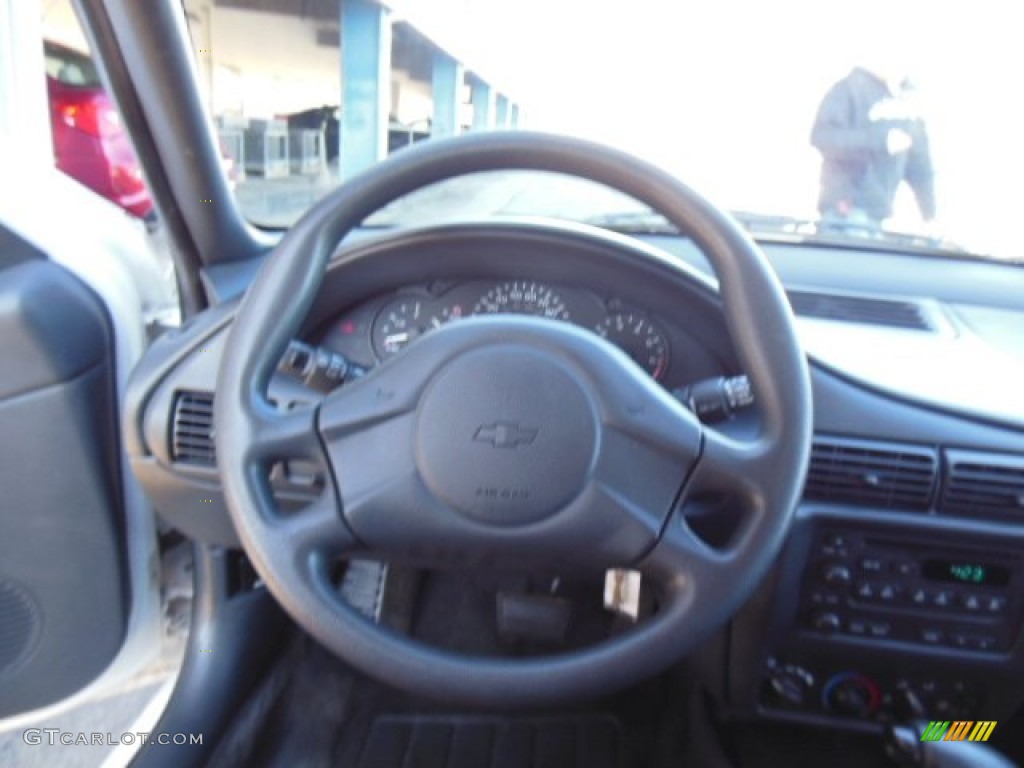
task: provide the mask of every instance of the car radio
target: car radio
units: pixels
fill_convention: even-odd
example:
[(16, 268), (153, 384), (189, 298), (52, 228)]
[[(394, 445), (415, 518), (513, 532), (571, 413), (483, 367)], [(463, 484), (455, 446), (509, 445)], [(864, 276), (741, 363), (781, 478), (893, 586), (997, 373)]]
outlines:
[(817, 533), (802, 582), (800, 609), (801, 629), (813, 633), (937, 646), (979, 653), (1007, 653), (1015, 639), (1018, 609), (1010, 586), (1021, 577), (1019, 559), (1010, 552), (925, 542), (910, 537), (830, 527)]

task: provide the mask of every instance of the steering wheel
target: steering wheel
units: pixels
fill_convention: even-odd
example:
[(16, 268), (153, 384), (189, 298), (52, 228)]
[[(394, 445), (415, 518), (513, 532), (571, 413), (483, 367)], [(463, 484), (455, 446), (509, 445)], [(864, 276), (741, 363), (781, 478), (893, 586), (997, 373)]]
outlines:
[[(402, 151), (345, 184), (309, 212), (281, 239), (242, 301), (225, 345), (216, 391), (214, 436), (226, 503), (245, 550), (266, 586), (301, 628), (358, 670), (400, 689), (470, 704), (518, 707), (610, 692), (665, 669), (732, 616), (765, 575), (783, 542), (805, 475), (812, 426), (809, 374), (783, 290), (759, 249), (731, 219), (662, 170), (621, 152), (572, 138), (504, 131), (430, 142)], [(314, 406), (283, 411), (267, 402), (267, 383), (318, 294), (329, 259), (342, 238), (374, 211), (405, 194), (450, 177), (490, 170), (544, 170), (573, 175), (616, 188), (657, 210), (701, 247), (719, 280), (723, 311), (741, 365), (751, 380), (763, 425), (757, 437), (739, 441), (707, 427), (606, 340), (564, 322), (521, 316), (474, 317), (445, 325)], [(522, 659), (465, 656), (423, 644), (366, 619), (340, 597), (331, 580), (334, 562), (356, 556), (407, 560), (438, 567), (534, 567), (560, 572), (637, 568), (658, 585), (658, 610), (630, 631), (582, 649)], [(270, 464), (289, 459), (315, 459), (328, 469), (325, 491), (305, 509), (287, 514), (276, 505), (267, 477)], [(743, 519), (728, 544), (713, 549), (687, 526), (684, 514), (689, 500), (726, 494)]]

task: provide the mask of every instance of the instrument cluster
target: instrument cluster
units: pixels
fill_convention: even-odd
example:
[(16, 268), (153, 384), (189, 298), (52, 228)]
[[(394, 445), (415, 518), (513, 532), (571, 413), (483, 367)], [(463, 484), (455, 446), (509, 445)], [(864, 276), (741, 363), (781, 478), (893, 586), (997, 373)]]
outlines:
[(569, 322), (594, 332), (620, 348), (657, 381), (663, 381), (668, 371), (672, 352), (669, 334), (660, 322), (640, 308), (630, 306), (618, 299), (601, 297), (591, 291), (529, 279), (440, 283), (411, 287), (367, 303), (339, 317), (327, 328), (322, 340), (324, 345), (368, 367), (396, 355), (421, 336), (466, 316), (503, 313), (524, 314)]

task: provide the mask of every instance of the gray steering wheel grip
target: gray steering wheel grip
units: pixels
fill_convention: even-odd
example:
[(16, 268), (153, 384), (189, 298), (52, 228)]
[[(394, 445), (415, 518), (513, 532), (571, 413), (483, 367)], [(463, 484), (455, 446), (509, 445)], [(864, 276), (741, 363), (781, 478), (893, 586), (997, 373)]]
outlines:
[[(427, 696), (482, 706), (518, 707), (601, 694), (631, 684), (666, 668), (727, 620), (760, 583), (781, 547), (803, 483), (810, 443), (812, 411), (809, 375), (784, 292), (761, 251), (733, 220), (669, 174), (619, 151), (568, 137), (522, 132), (498, 132), (429, 142), (399, 152), (337, 189), (294, 226), (273, 251), (241, 303), (224, 350), (215, 403), (216, 451), (228, 508), (245, 550), (270, 591), (299, 625), (338, 656), (383, 682)], [(312, 508), (290, 519), (279, 515), (265, 477), (265, 460), (272, 456), (325, 456), (319, 411), (276, 414), (265, 395), (270, 375), (316, 299), (330, 256), (343, 237), (372, 213), (401, 196), (438, 181), (474, 172), (515, 169), (561, 172), (611, 186), (656, 209), (703, 250), (718, 278), (726, 321), (742, 367), (752, 381), (762, 421), (762, 432), (753, 442), (735, 442), (667, 406), (650, 381), (629, 382), (657, 403), (670, 426), (697, 431), (699, 447), (691, 463), (679, 468), (683, 498), (707, 492), (728, 492), (747, 512), (745, 526), (723, 551), (705, 547), (673, 510), (654, 527), (650, 545), (636, 565), (662, 584), (665, 597), (656, 615), (632, 631), (592, 647), (540, 658), (514, 659), (467, 657), (429, 647), (369, 622), (339, 598), (328, 579), (329, 555), (357, 552), (363, 544), (339, 512), (343, 505), (337, 481)], [(583, 378), (606, 379), (609, 371), (630, 375), (626, 363), (588, 366), (596, 343), (565, 331), (557, 342), (572, 346)], [(405, 356), (422, 360), (451, 351), (455, 331), (430, 334), (378, 372)], [(496, 330), (520, 334), (524, 344), (547, 332), (521, 320)], [(484, 331), (464, 320), (463, 342), (472, 346)], [(653, 433), (656, 428), (627, 424), (627, 431)], [(346, 407), (343, 393), (329, 409), (341, 413)], [(422, 395), (422, 386), (405, 392), (411, 402)]]

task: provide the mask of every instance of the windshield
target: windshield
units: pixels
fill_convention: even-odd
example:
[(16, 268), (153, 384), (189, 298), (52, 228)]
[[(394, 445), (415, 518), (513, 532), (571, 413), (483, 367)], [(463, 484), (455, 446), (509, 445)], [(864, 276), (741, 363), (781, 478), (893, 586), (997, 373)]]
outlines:
[[(642, 0), (625, 5), (579, 0), (422, 0), (382, 4), (369, 0), (266, 1), (260, 2), (184, 0), (202, 89), (224, 151), (239, 171), (234, 193), (246, 217), (264, 227), (286, 227), (337, 184), (413, 143), (473, 131), (518, 127), (564, 133), (608, 143), (656, 163), (737, 216), (755, 235), (893, 242), (1013, 260), (1024, 260), (1024, 240), (1018, 231), (1018, 180), (1024, 172), (1024, 107), (1019, 95), (1024, 63), (1015, 4), (992, 0), (950, 3), (870, 0), (856, 4), (805, 0), (732, 0), (705, 4)], [(448, 217), (524, 214), (567, 218), (629, 231), (661, 231), (665, 222), (621, 195), (540, 175), (498, 174), (453, 183), (392, 207), (369, 223), (393, 227)]]

